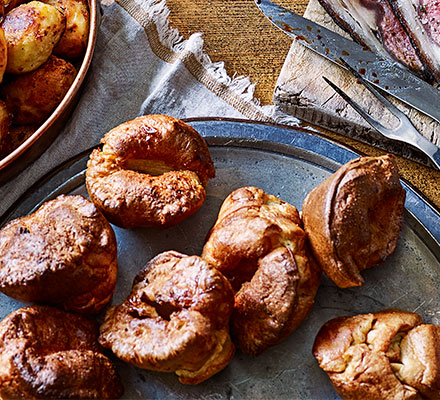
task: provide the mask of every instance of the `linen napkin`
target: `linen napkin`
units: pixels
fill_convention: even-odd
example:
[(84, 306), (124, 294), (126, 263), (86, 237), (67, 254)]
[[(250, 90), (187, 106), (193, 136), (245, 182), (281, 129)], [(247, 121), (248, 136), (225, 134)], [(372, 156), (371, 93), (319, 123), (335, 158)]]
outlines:
[(45, 153), (12, 181), (0, 188), (0, 216), (31, 185), (53, 168), (72, 156), (98, 143), (105, 133), (112, 128), (139, 115), (157, 113), (170, 115), (177, 118), (202, 117), (219, 117), (246, 118), (263, 121), (275, 121), (294, 124), (299, 120), (277, 112), (272, 106), (261, 107), (254, 97), (254, 86), (247, 77), (228, 77), (222, 62), (213, 63), (203, 50), (202, 33), (193, 34), (188, 40), (184, 40), (176, 30), (170, 26), (168, 18), (169, 12), (165, 1), (153, 0), (122, 0), (109, 6), (103, 6), (103, 16), (93, 59), (80, 100), (74, 112), (62, 131)]

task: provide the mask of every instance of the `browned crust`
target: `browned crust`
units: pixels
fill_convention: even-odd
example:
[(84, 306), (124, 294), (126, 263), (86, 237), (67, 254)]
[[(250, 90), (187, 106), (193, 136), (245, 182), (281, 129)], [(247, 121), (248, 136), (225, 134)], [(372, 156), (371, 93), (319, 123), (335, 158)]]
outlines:
[(62, 195), (46, 203), (33, 214), (13, 220), (0, 231), (0, 290), (9, 296), (25, 301), (44, 302), (58, 305), (66, 309), (82, 313), (97, 313), (106, 305), (111, 298), (115, 288), (117, 273), (117, 252), (115, 235), (110, 225), (90, 201), (81, 196), (68, 196)]
[(106, 314), (99, 340), (103, 346), (112, 350), (119, 358), (140, 368), (166, 372), (175, 372), (179, 377), (180, 382), (187, 384), (199, 384), (228, 365), (235, 351), (228, 330), (229, 318), (233, 308), (233, 291), (227, 279), (218, 271), (198, 256), (187, 256), (175, 251), (170, 251), (160, 254), (151, 260), (135, 279), (131, 294), (121, 305), (110, 308)]
[(3, 0), (4, 6), (4, 15), (10, 11), (14, 8), (27, 1), (25, 0)]
[(398, 169), (393, 156), (387, 155), (380, 157), (361, 157), (348, 163), (309, 193), (304, 202), (302, 210), (304, 225), (314, 256), (326, 274), (340, 287), (362, 286), (364, 281), (359, 271), (382, 263), (394, 252), (403, 221), (404, 200), (406, 194), (400, 183)]
[[(7, 130), (2, 142), (0, 142), (0, 157), (4, 157), (14, 150), (18, 147), (27, 139), (38, 129), (38, 125), (23, 125), (11, 126), (7, 125), (6, 128)], [(0, 110), (1, 108), (1, 102), (0, 100)]]
[(58, 105), (65, 95), (71, 86), (76, 76), (76, 68), (70, 63), (51, 55), (47, 61), (34, 71), (19, 75), (14, 76), (10, 75), (2, 88), (1, 92), (7, 104), (8, 109), (13, 115), (13, 122), (18, 125), (40, 124), (45, 121)]
[(0, 100), (0, 158), (9, 153), (10, 149), (9, 131), (11, 122), (11, 116), (7, 108), (6, 103)]
[(209, 234), (201, 256), (214, 265), (227, 276), (236, 291), (234, 312), (232, 318), (232, 331), (240, 349), (246, 353), (259, 354), (268, 348), (282, 341), (303, 321), (313, 304), (320, 279), (320, 270), (313, 265), (308, 256), (305, 241), (305, 234), (300, 225), (301, 222), (296, 208), (254, 187), (244, 187), (234, 191), (225, 199), (216, 222)]
[[(0, 26), (0, 83), (2, 82), (4, 73), (5, 73), (7, 62), (7, 44), (4, 32), (2, 28)], [(2, 17), (2, 15), (0, 11), (0, 20)], [(0, 6), (1, 8), (1, 3)]]
[(435, 325), (428, 325), (424, 324), (416, 327), (410, 331), (403, 339), (401, 343), (403, 366), (398, 365), (396, 375), (407, 384), (415, 388), (425, 397), (429, 399), (440, 399), (440, 327)]
[(89, 31), (89, 19), (90, 21), (88, 2), (85, 0), (44, 0), (43, 2), (50, 4), (61, 10), (66, 17), (66, 29), (52, 52), (59, 57), (70, 60), (74, 60), (82, 56), (86, 50)]
[(4, 399), (21, 398), (34, 399), (51, 398), (55, 399), (78, 398), (107, 399), (121, 397), (123, 389), (118, 374), (109, 359), (102, 354), (97, 339), (98, 331), (94, 322), (84, 317), (64, 312), (51, 307), (33, 306), (20, 309), (7, 316), (0, 324), (0, 397)]
[(344, 399), (387, 399), (391, 398), (408, 399), (416, 399), (423, 398), (436, 399), (440, 398), (440, 346), (439, 327), (432, 325), (424, 325), (421, 317), (413, 313), (392, 309), (375, 313), (336, 318), (324, 324), (316, 337), (313, 349), (313, 353), (322, 369), (327, 373), (334, 387)]
[(205, 187), (208, 180), (216, 174), (206, 142), (193, 128), (181, 121), (164, 115), (147, 115), (122, 124), (108, 132), (102, 140), (103, 148), (92, 152), (88, 165), (86, 180), (87, 186), (91, 199), (110, 221), (125, 228), (136, 226), (168, 226), (176, 224), (194, 213), (200, 208), (206, 197)]
[(29, 72), (38, 68), (48, 60), (52, 53), (54, 47), (58, 42), (66, 27), (66, 19), (63, 13), (52, 6), (44, 4), (38, 1), (31, 1), (25, 4), (21, 4), (11, 10), (4, 18), (2, 25), (6, 38), (8, 50), (6, 72), (14, 74), (20, 74)]
[(259, 260), (257, 270), (250, 281), (244, 283), (236, 294), (234, 312), (232, 318), (232, 335), (237, 338), (239, 348), (249, 353), (255, 354), (268, 347), (275, 345), (290, 333), (290, 322), (295, 315), (298, 302), (297, 294), (299, 278), (299, 272), (293, 254), (286, 248), (278, 247)]

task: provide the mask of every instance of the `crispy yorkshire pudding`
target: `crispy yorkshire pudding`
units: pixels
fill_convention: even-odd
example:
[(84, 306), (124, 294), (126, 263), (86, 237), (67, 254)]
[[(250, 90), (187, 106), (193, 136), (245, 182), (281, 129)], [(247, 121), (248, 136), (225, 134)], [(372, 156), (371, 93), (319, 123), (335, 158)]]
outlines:
[(104, 347), (109, 348), (122, 360), (141, 368), (166, 372), (175, 372), (179, 377), (180, 382), (186, 384), (197, 384), (207, 379), (227, 366), (233, 356), (235, 348), (231, 341), (228, 330), (229, 319), (233, 308), (233, 291), (227, 279), (212, 266), (198, 256), (187, 256), (172, 250), (161, 254), (152, 259), (134, 280), (132, 293), (122, 304), (107, 311), (104, 322), (100, 329), (100, 342)]
[(296, 208), (255, 187), (246, 187), (235, 190), (227, 197), (222, 206), (215, 224), (211, 230), (203, 250), (202, 257), (212, 264), (228, 278), (236, 292), (231, 329), (241, 351), (251, 354), (258, 354), (282, 341), (303, 321), (313, 304), (320, 278), (320, 271), (313, 267), (306, 253), (305, 234), (301, 227), (301, 221)]
[(123, 389), (118, 375), (111, 361), (103, 355), (97, 340), (98, 330), (94, 322), (84, 317), (64, 312), (55, 308), (44, 306), (34, 306), (19, 309), (8, 316), (0, 323), (0, 398), (4, 400), (21, 398), (32, 399), (113, 399), (121, 396)]
[(102, 141), (103, 145), (102, 150), (95, 149), (90, 156), (86, 177), (86, 182), (90, 198), (112, 223), (125, 228), (137, 226), (170, 226), (178, 223), (198, 210), (206, 198), (205, 188), (207, 181), (215, 175), (215, 171), (206, 142), (192, 127), (179, 120), (163, 115), (147, 115), (122, 124), (106, 133)]
[(383, 263), (389, 255), (394, 252), (402, 225), (405, 196), (405, 192), (400, 183), (398, 169), (393, 156), (388, 155), (379, 157), (361, 157), (348, 163), (309, 193), (304, 202), (302, 212), (304, 225), (314, 256), (326, 274), (340, 287), (362, 286), (364, 281), (359, 271)]
[(69, 310), (81, 313), (97, 313), (109, 302), (115, 289), (117, 273), (117, 251), (115, 235), (108, 222), (90, 201), (81, 196), (68, 196), (63, 195), (45, 203), (33, 214), (13, 220), (0, 231), (0, 291), (11, 297), (24, 301), (55, 304)]
[(313, 348), (313, 353), (322, 369), (327, 373), (336, 391), (345, 399), (379, 400), (384, 399), (440, 399), (440, 326), (422, 324), (422, 318), (416, 314), (399, 310), (385, 310), (377, 313), (337, 318), (326, 323), (318, 333)]

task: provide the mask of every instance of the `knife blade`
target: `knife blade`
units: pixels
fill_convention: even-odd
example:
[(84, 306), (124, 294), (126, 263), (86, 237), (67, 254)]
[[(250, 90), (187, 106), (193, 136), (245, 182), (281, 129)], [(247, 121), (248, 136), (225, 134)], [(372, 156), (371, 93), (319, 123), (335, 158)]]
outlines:
[(288, 35), (299, 41), (311, 50), (345, 69), (340, 60), (344, 59), (349, 65), (360, 73), (364, 79), (407, 104), (434, 119), (440, 123), (440, 90), (426, 82), (402, 67), (398, 63), (387, 60), (377, 55), (366, 48), (322, 26), (268, 0), (254, 0), (261, 12), (278, 28)]

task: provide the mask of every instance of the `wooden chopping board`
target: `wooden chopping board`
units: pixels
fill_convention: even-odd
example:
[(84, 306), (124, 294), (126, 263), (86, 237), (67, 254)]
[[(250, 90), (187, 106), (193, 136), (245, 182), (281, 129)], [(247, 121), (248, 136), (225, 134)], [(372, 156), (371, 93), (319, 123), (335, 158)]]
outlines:
[[(371, 114), (386, 126), (393, 127), (397, 123), (397, 119), (383, 108), (381, 104), (349, 73), (331, 62), (309, 50), (298, 41), (294, 41), (287, 56), (275, 87), (273, 101), (278, 107), (285, 112), (306, 121), (329, 129), (344, 135), (379, 147), (383, 149), (424, 163), (428, 162), (427, 158), (418, 151), (407, 145), (385, 139), (374, 131), (370, 127), (350, 106), (325, 83), (322, 76), (326, 76), (358, 102)], [(392, 100), (396, 105), (409, 116), (413, 123), (423, 135), (437, 145), (440, 146), (440, 124), (428, 117), (398, 101)], [(310, 0), (304, 16), (346, 37), (350, 37), (336, 25), (331, 18), (316, 0)]]

